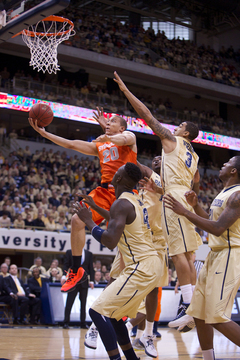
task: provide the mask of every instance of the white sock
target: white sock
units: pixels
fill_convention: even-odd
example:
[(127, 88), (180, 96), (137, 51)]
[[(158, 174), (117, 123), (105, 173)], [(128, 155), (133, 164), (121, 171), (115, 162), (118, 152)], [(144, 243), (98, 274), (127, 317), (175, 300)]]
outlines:
[(192, 286), (191, 284), (187, 284), (187, 285), (180, 286), (181, 291), (183, 298), (183, 302), (187, 304), (190, 304), (193, 292), (192, 290)]
[(195, 288), (196, 285), (192, 285), (192, 292), (194, 292)]
[(146, 320), (145, 325), (144, 336), (153, 336), (153, 328), (154, 322), (150, 322)]
[(215, 358), (214, 349), (210, 349), (208, 350), (202, 350), (203, 359), (206, 360), (215, 360)]
[(129, 332), (130, 331), (131, 331), (133, 327), (133, 326), (129, 320), (128, 322), (125, 323), (127, 324), (125, 324)]
[(137, 331), (135, 339), (137, 339), (141, 338), (142, 334), (143, 336), (144, 330), (141, 330), (137, 329)]

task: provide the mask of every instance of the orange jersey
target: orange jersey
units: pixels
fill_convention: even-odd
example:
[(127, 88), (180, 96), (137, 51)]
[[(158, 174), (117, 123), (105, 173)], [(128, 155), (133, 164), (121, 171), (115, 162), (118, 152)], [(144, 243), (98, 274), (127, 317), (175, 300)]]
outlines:
[(131, 162), (135, 164), (137, 163), (137, 154), (128, 146), (120, 146), (116, 145), (111, 142), (107, 142), (103, 143), (97, 142), (96, 144), (99, 158), (100, 160), (101, 172), (102, 176), (101, 181), (103, 183), (110, 183), (114, 175), (120, 167), (127, 163), (127, 162)]

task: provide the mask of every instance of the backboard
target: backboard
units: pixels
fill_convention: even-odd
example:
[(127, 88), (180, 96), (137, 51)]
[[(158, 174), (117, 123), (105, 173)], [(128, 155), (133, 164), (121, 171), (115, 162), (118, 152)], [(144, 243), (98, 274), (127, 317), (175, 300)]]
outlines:
[[(20, 1), (15, 0), (9, 1), (7, 0), (3, 3), (6, 8), (6, 11), (9, 12), (11, 6), (13, 16), (12, 17), (8, 15), (6, 23), (7, 24), (0, 29), (0, 46), (14, 35), (26, 28), (51, 15), (57, 14), (57, 13), (65, 8), (70, 4), (70, 0), (50, 0), (40, 1), (40, 3), (32, 7), (26, 6), (29, 3), (33, 3), (25, 0)], [(26, 8), (29, 8), (27, 11)]]

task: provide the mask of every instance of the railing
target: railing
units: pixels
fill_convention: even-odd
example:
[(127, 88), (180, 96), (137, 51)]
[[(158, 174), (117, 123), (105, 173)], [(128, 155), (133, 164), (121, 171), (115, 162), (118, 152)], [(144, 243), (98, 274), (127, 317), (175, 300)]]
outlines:
[(0, 226), (0, 228), (5, 228), (9, 230), (12, 229), (33, 230), (33, 231), (38, 230), (44, 231), (43, 230), (48, 231), (59, 232), (57, 233), (64, 232), (68, 232), (69, 234), (70, 230), (66, 229), (50, 229), (47, 227), (42, 227), (28, 226), (20, 227), (16, 227), (12, 225), (8, 226)]
[[(53, 85), (35, 81), (17, 78), (14, 77), (12, 82), (10, 91), (16, 95), (21, 95), (39, 99), (60, 102), (67, 104), (89, 108), (94, 108), (96, 105), (103, 106), (105, 111), (112, 112), (107, 106), (115, 105), (118, 110), (118, 113), (123, 114), (128, 105), (128, 100), (115, 97), (108, 94), (91, 92), (83, 95), (79, 89)], [(211, 117), (204, 118), (198, 114), (194, 115), (190, 114), (191, 113), (186, 114), (182, 111), (174, 109), (169, 109), (159, 110), (157, 104), (155, 109), (151, 109), (155, 117), (159, 119), (160, 122), (177, 125), (184, 121), (192, 121), (198, 124), (198, 125), (201, 130), (212, 131), (211, 128), (215, 121), (218, 122), (215, 118)], [(228, 122), (228, 130), (234, 130), (233, 124), (229, 125)], [(217, 133), (224, 134), (226, 130), (225, 128)], [(131, 116), (135, 116), (137, 115), (131, 112)], [(207, 130), (204, 126), (210, 127)], [(235, 136), (233, 132), (232, 136)]]
[[(76, 101), (77, 99), (82, 100), (89, 102), (93, 101), (99, 104), (108, 102), (112, 105), (127, 107), (127, 99), (118, 99), (108, 95), (107, 93), (93, 93), (83, 94), (79, 89), (66, 87), (62, 86), (53, 85), (41, 82), (37, 82), (32, 80), (27, 80), (14, 77), (12, 83), (12, 87), (15, 94), (24, 95), (24, 93), (28, 93), (27, 97), (28, 96), (35, 98), (40, 98), (45, 100), (54, 101), (64, 101), (67, 103), (71, 103), (71, 99), (72, 100)], [(50, 99), (53, 94), (57, 98), (55, 100)]]

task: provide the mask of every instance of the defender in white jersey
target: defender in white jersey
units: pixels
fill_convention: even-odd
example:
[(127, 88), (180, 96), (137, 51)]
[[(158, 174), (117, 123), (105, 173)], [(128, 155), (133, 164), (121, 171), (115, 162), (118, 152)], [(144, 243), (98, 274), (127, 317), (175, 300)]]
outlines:
[(191, 192), (187, 193), (186, 197), (188, 201), (194, 208), (196, 215), (186, 209), (170, 195), (166, 195), (164, 199), (166, 206), (170, 208), (178, 214), (187, 218), (200, 228), (209, 232), (209, 246), (211, 249), (200, 273), (190, 306), (187, 311), (188, 317), (192, 316), (196, 324), (199, 340), (203, 353), (204, 360), (214, 360), (213, 339), (213, 328), (217, 329), (225, 336), (240, 347), (240, 326), (231, 320), (231, 313), (235, 296), (240, 285), (240, 179), (240, 156), (235, 156), (225, 163), (219, 173), (220, 178), (224, 184), (224, 188), (213, 201), (210, 208), (209, 221), (208, 214), (198, 205), (196, 193)]
[(112, 185), (114, 186), (117, 200), (111, 205), (108, 229), (104, 231), (93, 222), (91, 214), (84, 204), (77, 203), (75, 207), (76, 213), (86, 224), (97, 241), (111, 249), (117, 245), (122, 255), (125, 267), (116, 280), (105, 289), (93, 304), (89, 312), (90, 316), (97, 327), (100, 335), (108, 354), (111, 359), (120, 359), (120, 355), (117, 347), (117, 340), (127, 358), (133, 360), (138, 360), (133, 350), (130, 341), (127, 329), (121, 318), (126, 315), (134, 318), (141, 302), (151, 290), (159, 286), (159, 276), (161, 269), (160, 259), (153, 245), (147, 210), (139, 196), (132, 191), (137, 182), (141, 179), (142, 175), (140, 169), (134, 164), (128, 163), (117, 170), (112, 181)]
[[(184, 194), (187, 190), (191, 190), (194, 177), (197, 171), (198, 158), (190, 142), (198, 136), (198, 128), (194, 123), (188, 122), (184, 122), (174, 129), (174, 135), (158, 121), (144, 104), (131, 93), (115, 71), (115, 80), (118, 84), (120, 89), (124, 94), (140, 117), (145, 120), (155, 133), (161, 140), (163, 150), (162, 155), (162, 168), (161, 175), (163, 182), (164, 192), (177, 196), (179, 200), (186, 206), (188, 206), (185, 199)], [(192, 297), (193, 287), (196, 282), (196, 271), (192, 259), (192, 252), (198, 248), (200, 238), (195, 231), (193, 224), (182, 217), (176, 216), (171, 210), (165, 211), (164, 209), (162, 219), (162, 224), (171, 256), (177, 272), (184, 303), (184, 307), (175, 320), (168, 324), (172, 327), (180, 326), (174, 322), (185, 315), (186, 308), (188, 307)]]

